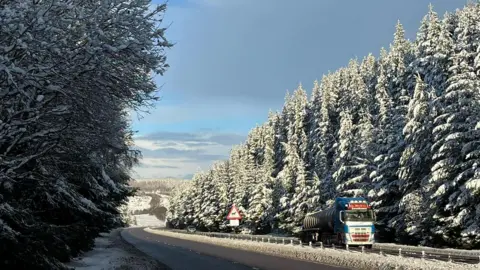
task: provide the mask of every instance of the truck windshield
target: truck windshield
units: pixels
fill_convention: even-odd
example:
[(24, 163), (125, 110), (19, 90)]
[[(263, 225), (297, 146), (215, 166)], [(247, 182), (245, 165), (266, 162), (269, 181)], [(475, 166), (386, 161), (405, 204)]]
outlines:
[(372, 210), (350, 210), (345, 212), (345, 221), (374, 221), (374, 217), (373, 212)]

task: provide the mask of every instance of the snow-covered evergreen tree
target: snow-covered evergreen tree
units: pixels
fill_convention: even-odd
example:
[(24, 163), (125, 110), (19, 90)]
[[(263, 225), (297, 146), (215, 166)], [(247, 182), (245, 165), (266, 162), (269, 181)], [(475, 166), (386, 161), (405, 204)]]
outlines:
[[(327, 171), (326, 166), (326, 155), (324, 151), (324, 146), (322, 143), (322, 138), (320, 128), (320, 118), (322, 103), (322, 85), (317, 81), (315, 80), (310, 103), (311, 120), (308, 139), (309, 145), (308, 147), (310, 156), (309, 160), (310, 176), (312, 180), (312, 189), (310, 201), (310, 209), (317, 209), (323, 202), (323, 185), (325, 177)], [(322, 80), (323, 82), (325, 79), (325, 75)]]
[(354, 145), (354, 138), (352, 117), (349, 111), (343, 111), (340, 116), (340, 128), (338, 137), (339, 139), (339, 145), (337, 149), (337, 154), (335, 155), (334, 168), (333, 178), (337, 191), (336, 197), (340, 196), (340, 197), (352, 195), (349, 191), (347, 181), (351, 179), (352, 171), (351, 165), (353, 161), (352, 158)]
[(449, 24), (445, 21), (440, 21), (436, 12), (434, 12), (432, 4), (430, 5), (428, 14), (423, 18), (421, 25), (415, 44), (416, 58), (412, 64), (414, 71), (420, 74), (426, 84), (426, 87), (430, 89), (434, 89), (437, 95), (441, 95), (444, 90), (450, 64), (450, 56), (453, 51), (453, 41), (448, 30)]
[(475, 75), (473, 65), (476, 54), (476, 48), (472, 46), (473, 39), (478, 36), (478, 31), (474, 26), (478, 20), (478, 4), (463, 10), (459, 17), (459, 24), (456, 30), (456, 43), (455, 52), (452, 57), (453, 65), (450, 69), (450, 74), (444, 94), (440, 97), (438, 103), (442, 105), (440, 114), (436, 118), (434, 122), (434, 143), (432, 147), (434, 164), (432, 170), (430, 204), (432, 218), (426, 221), (430, 227), (434, 237), (428, 240), (434, 243), (444, 242), (451, 245), (464, 246), (468, 247), (478, 245), (478, 215), (474, 204), (479, 200), (476, 170), (477, 170), (480, 134), (476, 128), (477, 124), (480, 120), (479, 101), (478, 96), (479, 78)]
[(64, 269), (61, 263), (91, 248), (98, 234), (123, 225), (120, 208), (134, 192), (128, 185), (131, 167), (139, 161), (139, 152), (132, 149), (132, 132), (128, 112), (153, 103), (156, 87), (151, 74), (162, 74), (166, 68), (164, 49), (171, 46), (164, 38), (164, 29), (158, 27), (166, 5), (159, 5), (148, 13), (149, 1), (26, 1), (1, 1), (0, 58), (0, 231), (2, 257), (9, 260), (0, 260), (0, 269)]
[(203, 192), (207, 192), (204, 188), (205, 184), (204, 182), (205, 176), (205, 172), (197, 172), (192, 179), (192, 199), (191, 197), (192, 210), (191, 223), (188, 223), (194, 225), (200, 229), (206, 229), (205, 225), (202, 221), (203, 213), (203, 204), (206, 197), (208, 193)]
[(425, 201), (425, 193), (424, 188), (428, 181), (431, 163), (431, 154), (430, 150), (432, 143), (432, 93), (427, 91), (426, 85), (418, 75), (414, 95), (410, 102), (407, 117), (407, 122), (403, 131), (405, 139), (406, 146), (400, 161), (400, 167), (398, 171), (399, 185), (399, 190), (402, 196), (399, 205), (399, 214), (395, 217), (393, 222), (397, 231), (397, 237), (401, 238), (400, 241), (413, 243), (418, 240), (422, 235), (420, 223), (426, 212), (423, 206)]
[(284, 147), (286, 154), (284, 169), (277, 176), (280, 181), (285, 192), (280, 199), (279, 211), (277, 215), (278, 223), (279, 228), (286, 231), (292, 231), (300, 225), (301, 216), (308, 210), (308, 189), (305, 169), (305, 165), (299, 155), (296, 146), (293, 142), (284, 143)]
[(215, 163), (212, 168), (212, 181), (214, 181), (214, 188), (218, 196), (217, 198), (218, 204), (218, 213), (214, 213), (216, 217), (215, 222), (218, 226), (220, 230), (225, 230), (227, 225), (226, 217), (232, 203), (232, 198), (230, 197), (231, 189), (233, 188), (232, 184), (232, 180), (229, 174), (229, 160), (221, 162)]
[(260, 233), (266, 233), (270, 232), (272, 228), (275, 209), (273, 204), (274, 186), (273, 178), (271, 176), (271, 167), (263, 165), (257, 170), (258, 182), (252, 187), (252, 191), (248, 207), (249, 216), (248, 225), (253, 232)]
[(411, 81), (412, 75), (408, 68), (413, 60), (412, 44), (405, 37), (403, 26), (398, 22), (396, 26), (396, 31), (394, 36), (394, 40), (390, 47), (390, 51), (386, 56), (383, 50), (380, 61), (380, 73), (377, 85), (377, 99), (379, 102), (379, 113), (377, 121), (377, 146), (376, 169), (372, 176), (373, 176), (374, 189), (370, 193), (374, 200), (374, 204), (378, 213), (379, 226), (383, 236), (394, 236), (395, 224), (392, 218), (397, 215), (398, 209), (398, 203), (400, 198), (397, 172), (400, 160), (404, 147), (404, 143), (402, 133), (408, 108), (408, 104), (413, 87)]
[(315, 126), (316, 141), (318, 141), (317, 152), (315, 156), (315, 164), (316, 170), (314, 175), (315, 185), (320, 187), (322, 196), (321, 201), (325, 202), (333, 198), (335, 194), (335, 188), (332, 177), (333, 169), (333, 159), (335, 152), (335, 148), (336, 136), (335, 132), (336, 128), (336, 118), (335, 103), (337, 99), (337, 94), (334, 90), (334, 84), (335, 74), (329, 74), (322, 79), (319, 96), (322, 103), (318, 107), (319, 111), (314, 111), (314, 115), (317, 122)]
[(368, 195), (372, 201), (372, 205), (377, 213), (377, 219), (378, 229), (382, 232), (382, 236), (393, 236), (388, 225), (391, 219), (396, 213), (395, 204), (398, 194), (398, 180), (391, 175), (396, 172), (397, 164), (389, 158), (389, 151), (395, 147), (398, 143), (397, 138), (396, 129), (394, 125), (394, 107), (392, 99), (387, 90), (387, 78), (383, 66), (380, 66), (380, 72), (376, 89), (376, 99), (379, 104), (379, 112), (376, 127), (374, 131), (375, 144), (373, 148), (377, 155), (374, 160), (375, 169), (370, 176), (372, 183), (372, 188), (369, 192)]
[(307, 170), (309, 162), (307, 135), (309, 131), (307, 126), (309, 121), (308, 119), (307, 94), (300, 84), (298, 88), (293, 94), (288, 104), (293, 116), (287, 128), (287, 142), (283, 144), (286, 154), (284, 163), (285, 165), (281, 173), (283, 183), (284, 187), (287, 192), (282, 200), (289, 200), (283, 203), (281, 212), (279, 216), (283, 220), (281, 228), (291, 231), (298, 227), (303, 219), (305, 214), (308, 210), (310, 201), (313, 196), (312, 185), (312, 180)]
[(366, 197), (372, 185), (371, 173), (375, 170), (375, 164), (374, 160), (376, 156), (375, 140), (375, 128), (373, 122), (373, 117), (367, 110), (359, 115), (359, 121), (356, 126), (354, 132), (356, 147), (354, 154), (354, 165), (355, 171), (353, 177), (349, 182), (359, 189), (356, 193)]
[(378, 113), (378, 106), (375, 100), (375, 88), (377, 81), (378, 73), (377, 75), (378, 64), (374, 56), (370, 53), (367, 57), (364, 58), (360, 66), (360, 74), (363, 78), (366, 89), (367, 89), (365, 105), (369, 110), (369, 114), (373, 116)]

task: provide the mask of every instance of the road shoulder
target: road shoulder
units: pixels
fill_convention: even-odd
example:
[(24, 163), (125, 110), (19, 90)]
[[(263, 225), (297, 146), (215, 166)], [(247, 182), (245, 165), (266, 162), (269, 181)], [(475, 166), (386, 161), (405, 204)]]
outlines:
[(95, 246), (93, 250), (89, 251), (74, 259), (65, 266), (80, 270), (109, 269), (135, 270), (137, 269), (154, 270), (171, 270), (168, 267), (148, 256), (124, 240), (121, 236), (121, 228), (110, 231), (110, 233), (104, 233), (99, 237), (95, 239)]

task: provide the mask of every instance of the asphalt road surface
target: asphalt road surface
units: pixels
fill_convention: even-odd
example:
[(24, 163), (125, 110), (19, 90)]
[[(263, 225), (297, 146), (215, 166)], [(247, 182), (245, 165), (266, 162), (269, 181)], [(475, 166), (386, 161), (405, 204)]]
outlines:
[(138, 249), (174, 270), (250, 270), (254, 269), (291, 270), (348, 270), (348, 269), (304, 261), (268, 255), (218, 246), (159, 235), (146, 232), (141, 228), (130, 228), (122, 231), (122, 235), (125, 240), (133, 245)]

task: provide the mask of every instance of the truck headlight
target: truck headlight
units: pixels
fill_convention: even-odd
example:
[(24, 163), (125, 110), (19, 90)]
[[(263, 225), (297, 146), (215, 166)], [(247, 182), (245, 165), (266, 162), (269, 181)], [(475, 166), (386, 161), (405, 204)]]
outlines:
[(345, 237), (346, 241), (350, 242), (351, 240), (352, 242), (352, 239), (349, 233), (345, 233)]

